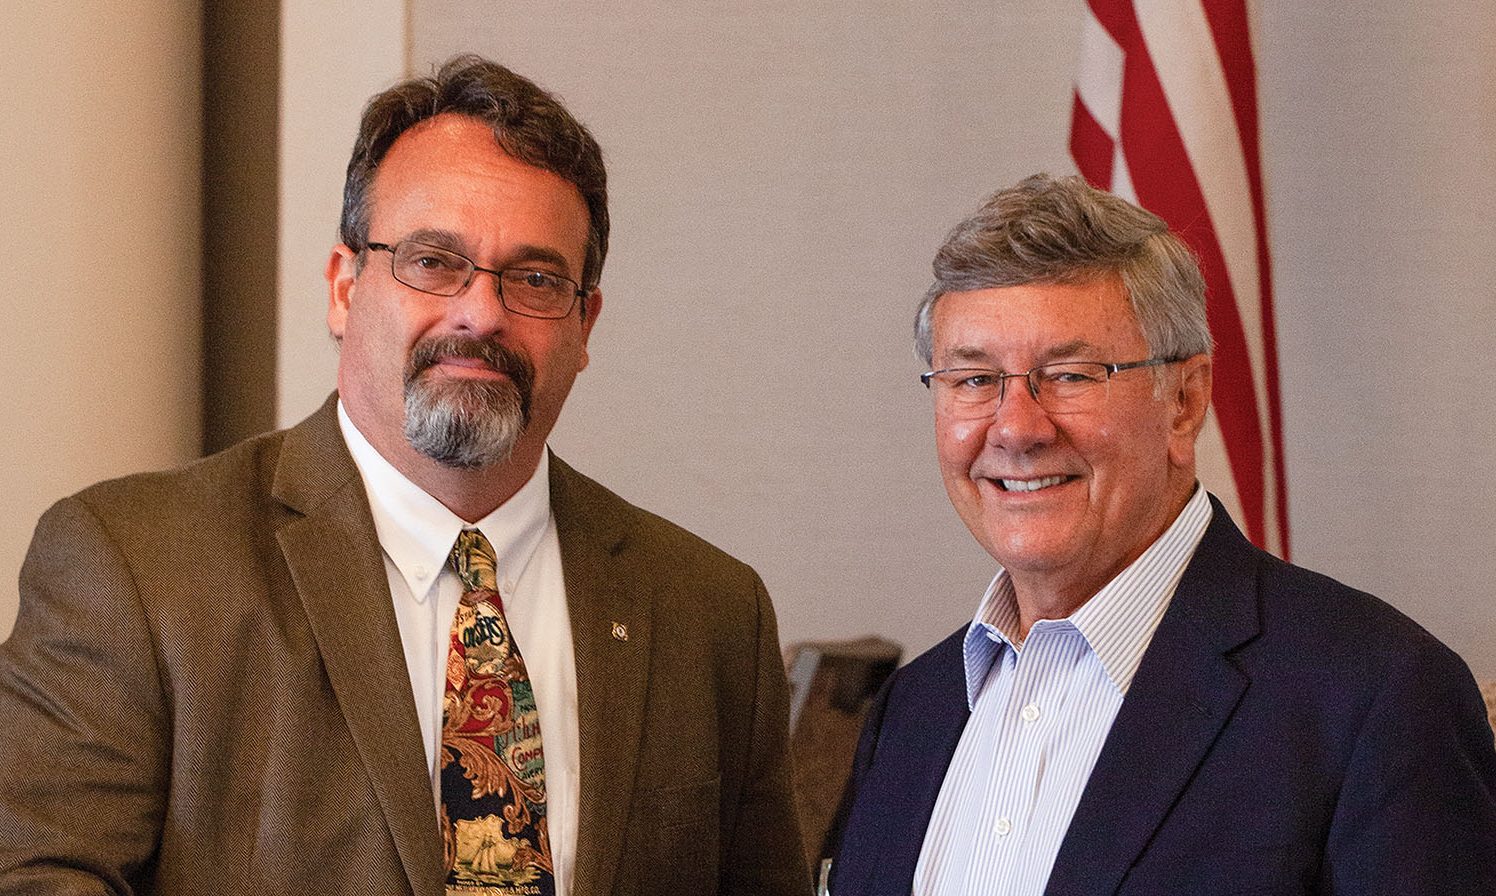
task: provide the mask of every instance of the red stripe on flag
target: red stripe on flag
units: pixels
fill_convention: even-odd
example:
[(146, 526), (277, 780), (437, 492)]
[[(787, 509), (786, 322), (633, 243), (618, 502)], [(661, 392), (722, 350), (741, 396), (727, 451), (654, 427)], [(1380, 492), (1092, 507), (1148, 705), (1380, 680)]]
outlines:
[(1070, 148), (1073, 157), (1076, 161), (1081, 173), (1091, 184), (1105, 188), (1112, 183), (1115, 143), (1091, 114), (1077, 93), (1073, 101)]
[(1130, 0), (1088, 0), (1088, 5), (1094, 17), (1113, 38), (1117, 43), (1125, 48), (1137, 42), (1137, 26)]

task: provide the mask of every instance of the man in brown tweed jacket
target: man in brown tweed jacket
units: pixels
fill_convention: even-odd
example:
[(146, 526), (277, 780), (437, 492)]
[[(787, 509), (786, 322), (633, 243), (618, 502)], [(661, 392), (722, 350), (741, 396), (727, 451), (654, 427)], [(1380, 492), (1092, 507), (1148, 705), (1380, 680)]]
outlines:
[(467, 56), (374, 98), (366, 110), (347, 181), (341, 242), (329, 256), (329, 328), (341, 347), (338, 393), (301, 425), (251, 440), (184, 469), (105, 482), (58, 503), (41, 520), (21, 576), (20, 618), (0, 653), (0, 894), (443, 894), (448, 874), (438, 822), (442, 690), (454, 587), (441, 562), (457, 530), (477, 527), (496, 545), (503, 602), (532, 674), (542, 730), (556, 892), (574, 894), (804, 894), (809, 888), (788, 782), (785, 686), (772, 607), (755, 572), (681, 529), (631, 505), (550, 455), (544, 444), (578, 372), (603, 301), (597, 286), (607, 242), (606, 182), (596, 142), (551, 96), (504, 68)]

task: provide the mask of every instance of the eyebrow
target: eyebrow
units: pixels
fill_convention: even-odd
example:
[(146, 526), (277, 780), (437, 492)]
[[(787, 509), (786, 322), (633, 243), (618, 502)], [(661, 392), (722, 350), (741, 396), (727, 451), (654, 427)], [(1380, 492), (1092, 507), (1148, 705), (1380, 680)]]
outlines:
[(461, 254), (465, 252), (464, 242), (460, 236), (453, 231), (437, 228), (420, 228), (406, 235), (401, 241), (412, 241), (426, 244)]
[[(572, 272), (564, 255), (549, 247), (527, 244), (522, 244), (511, 249), (506, 261), (497, 267), (506, 268), (524, 264), (545, 264), (557, 268), (564, 276), (571, 276)], [(415, 230), (405, 236), (404, 240), (424, 243), (468, 257), (471, 253), (461, 235), (448, 229), (427, 227)]]
[(565, 276), (572, 276), (572, 272), (565, 258), (560, 252), (548, 247), (525, 244), (514, 248), (510, 256), (511, 260), (503, 266), (507, 267), (522, 263), (543, 263), (556, 268)]

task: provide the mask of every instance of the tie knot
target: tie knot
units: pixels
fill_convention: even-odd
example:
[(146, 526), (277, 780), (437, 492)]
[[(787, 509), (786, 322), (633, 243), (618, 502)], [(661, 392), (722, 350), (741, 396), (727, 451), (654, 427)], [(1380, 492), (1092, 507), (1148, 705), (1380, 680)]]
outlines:
[(450, 562), (465, 591), (484, 590), (497, 592), (496, 558), (492, 547), (480, 530), (465, 530), (460, 532), (450, 554)]

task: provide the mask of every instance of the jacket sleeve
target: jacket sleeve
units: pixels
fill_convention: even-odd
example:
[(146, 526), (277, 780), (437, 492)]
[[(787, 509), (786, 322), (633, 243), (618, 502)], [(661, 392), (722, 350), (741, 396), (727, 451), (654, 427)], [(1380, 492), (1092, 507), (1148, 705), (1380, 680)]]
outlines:
[(1327, 844), (1321, 892), (1343, 896), (1379, 893), (1416, 893), (1426, 896), (1496, 893), (1496, 750), (1482, 699), (1466, 666), (1456, 655), (1430, 638), (1411, 649), (1389, 670), (1359, 732), (1336, 807)]
[(151, 864), (160, 838), (169, 776), (169, 711), (150, 631), (132, 573), (110, 535), (80, 499), (69, 498), (54, 506), (40, 521), (21, 573), (19, 614), (12, 634), (0, 649), (0, 887), (0, 895), (132, 893)]
[(807, 869), (793, 791), (788, 742), (788, 686), (781, 656), (774, 611), (760, 580), (754, 577), (757, 604), (756, 663), (751, 741), (744, 781), (737, 804), (735, 821), (725, 833), (721, 893), (725, 896), (805, 896), (811, 892), (811, 877)]

